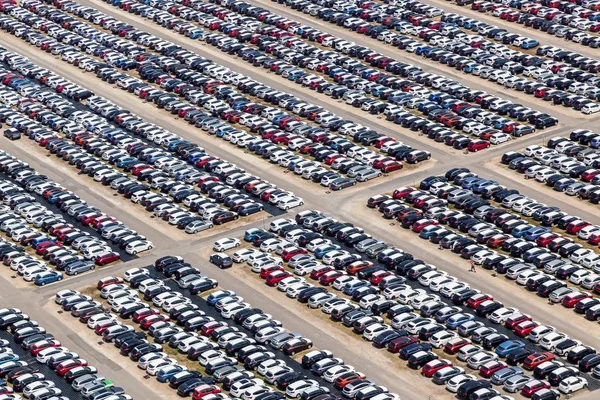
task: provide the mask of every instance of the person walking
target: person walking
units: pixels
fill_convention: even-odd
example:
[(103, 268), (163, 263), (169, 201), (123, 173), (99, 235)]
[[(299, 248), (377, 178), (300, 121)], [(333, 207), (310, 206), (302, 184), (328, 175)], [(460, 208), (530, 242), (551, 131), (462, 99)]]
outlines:
[(469, 272), (473, 272), (476, 273), (475, 263), (472, 259), (470, 262), (470, 268)]

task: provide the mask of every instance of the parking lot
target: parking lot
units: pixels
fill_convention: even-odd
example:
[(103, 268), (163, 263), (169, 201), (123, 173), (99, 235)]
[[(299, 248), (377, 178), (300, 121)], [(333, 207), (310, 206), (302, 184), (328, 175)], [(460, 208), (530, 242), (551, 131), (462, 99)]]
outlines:
[[(195, 295), (153, 267), (157, 258), (179, 256), (222, 289), (243, 297), (239, 304), (257, 308), (289, 332), (310, 340), (314, 350), (327, 350), (387, 391), (374, 400), (474, 398), (451, 392), (395, 353), (375, 346), (363, 333), (297, 301), (302, 290), (322, 288), (363, 312), (380, 312), (332, 284), (334, 279), (371, 282), (371, 277), (334, 261), (351, 253), (405, 280), (392, 293), (379, 285), (373, 293), (441, 326), (427, 328), (458, 333), (438, 316), (399, 298), (423, 292), (431, 309), (455, 307), (509, 341), (525, 341), (527, 351), (549, 352), (587, 382), (587, 388), (574, 387), (568, 398), (593, 399), (598, 395), (600, 372), (568, 360), (569, 353), (545, 348), (466, 303), (457, 304), (443, 291), (467, 288), (486, 293), (514, 313), (550, 327), (578, 343), (599, 350), (597, 299), (600, 294), (599, 156), (600, 67), (597, 12), (594, 4), (457, 1), (245, 1), (174, 2), (75, 0), (67, 1), (0, 1), (0, 118), (2, 125), (0, 175), (2, 262), (0, 306), (18, 309), (124, 391), (113, 398), (177, 398), (176, 391), (139, 368), (69, 314), (53, 304), (56, 293), (71, 288), (86, 294), (105, 276), (121, 277), (133, 268), (142, 268), (218, 322), (237, 325), (205, 301), (211, 291)], [(252, 229), (269, 231), (273, 220), (300, 218), (313, 209), (334, 221), (351, 224), (365, 231), (358, 243), (334, 237), (320, 227), (308, 226), (343, 251), (330, 260), (291, 239), (281, 245), (335, 267), (330, 282), (296, 272), (286, 255), (242, 239)], [(229, 256), (241, 249), (259, 249), (279, 263), (272, 278), (244, 261), (223, 270), (210, 261), (213, 244), (221, 238), (238, 238), (242, 246), (222, 251)], [(302, 368), (299, 362), (310, 349), (291, 356), (266, 344), (274, 358), (331, 393), (320, 400), (343, 396), (333, 383)], [(15, 354), (55, 384), (66, 398), (84, 398), (53, 370), (40, 363), (3, 331)], [(508, 393), (500, 383), (490, 386), (501, 395), (516, 398), (567, 398), (566, 388), (557, 384), (536, 394)], [(441, 347), (430, 352), (484, 381), (492, 379)], [(392, 314), (381, 314), (383, 327), (430, 344), (426, 331), (403, 332)], [(438, 285), (420, 277), (420, 265), (431, 265), (451, 277)], [(399, 266), (376, 256), (388, 246), (415, 261)], [(168, 348), (167, 356), (212, 378), (199, 363)], [(294, 292), (276, 289), (278, 271), (291, 275)], [(580, 313), (571, 297), (580, 293), (594, 306)], [(143, 328), (113, 309), (119, 324)], [(272, 399), (284, 397), (286, 390), (267, 384)], [(250, 399), (220, 387), (223, 397)], [(379, 194), (389, 196), (386, 210), (378, 208)], [(403, 188), (424, 192), (407, 199)], [(473, 175), (454, 178), (457, 167)], [(239, 325), (240, 332), (252, 338), (256, 333)], [(478, 396), (494, 397), (483, 385)], [(485, 350), (496, 354), (500, 342)], [(152, 304), (140, 294), (133, 300)], [(375, 209), (365, 206), (368, 201), (378, 201)], [(168, 316), (165, 307), (150, 304)]]

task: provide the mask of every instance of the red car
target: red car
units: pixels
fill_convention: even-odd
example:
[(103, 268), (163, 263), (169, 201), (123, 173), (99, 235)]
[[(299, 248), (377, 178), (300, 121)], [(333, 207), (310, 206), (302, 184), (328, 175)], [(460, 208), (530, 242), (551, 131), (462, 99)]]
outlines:
[(365, 379), (365, 375), (359, 372), (352, 371), (344, 373), (336, 378), (334, 382), (335, 387), (341, 390), (346, 386), (351, 383), (360, 380)]
[(504, 368), (506, 368), (507, 365), (501, 362), (497, 361), (492, 361), (483, 365), (479, 370), (479, 375), (483, 377), (484, 378), (490, 378), (492, 374)]
[(591, 223), (585, 221), (579, 220), (570, 223), (567, 225), (566, 232), (573, 235), (577, 234), (580, 231), (584, 228), (591, 225)]
[(100, 324), (95, 327), (94, 330), (97, 335), (101, 336), (105, 330), (112, 326), (115, 326), (119, 324), (119, 322), (115, 320), (116, 321), (111, 321), (106, 323)]
[(536, 239), (536, 244), (539, 246), (543, 247), (547, 246), (550, 242), (557, 238), (561, 236), (560, 234), (554, 233), (549, 232), (540, 236)]
[(307, 250), (303, 248), (293, 248), (291, 249), (285, 250), (283, 251), (281, 256), (283, 261), (287, 262), (293, 257), (300, 254), (307, 254)]
[(441, 359), (437, 359), (431, 361), (424, 365), (421, 371), (421, 374), (426, 377), (429, 378), (433, 376), (433, 374), (441, 369), (446, 367), (450, 367), (453, 365), (450, 361)]
[(434, 197), (432, 196), (427, 195), (423, 195), (421, 196), (420, 196), (414, 200), (413, 205), (418, 208), (422, 208), (428, 200), (434, 199)]
[(514, 327), (514, 332), (517, 336), (524, 337), (528, 336), (531, 331), (536, 328), (539, 324), (535, 322), (530, 320), (531, 321), (526, 321), (519, 324)]
[(600, 175), (600, 170), (598, 169), (591, 169), (583, 172), (581, 176), (581, 180), (582, 180), (585, 182), (589, 182), (596, 176)]
[(270, 273), (277, 271), (282, 271), (284, 270), (283, 267), (279, 266), (268, 266), (270, 267), (265, 267), (261, 268), (261, 271), (259, 275), (261, 278), (266, 279)]
[(34, 356), (38, 356), (36, 355), (43, 350), (54, 347), (60, 347), (61, 343), (57, 340), (45, 340), (34, 344), (30, 349), (30, 353)]
[(155, 314), (142, 319), (140, 322), (140, 327), (145, 330), (149, 329), (152, 325), (158, 322), (168, 321), (169, 317), (165, 315), (159, 314)]
[(482, 303), (489, 300), (493, 300), (492, 296), (487, 294), (481, 293), (482, 294), (477, 294), (473, 296), (467, 300), (467, 306), (472, 309), (475, 309)]
[(324, 268), (318, 269), (311, 271), (310, 277), (315, 280), (318, 279), (326, 273), (334, 270), (334, 268), (330, 266)]
[(370, 283), (374, 285), (378, 285), (385, 277), (392, 275), (392, 272), (388, 271), (378, 271), (374, 273), (373, 274), (370, 279)]
[(159, 310), (155, 309), (147, 308), (143, 308), (133, 313), (132, 320), (137, 323), (138, 323), (147, 317), (159, 314)]
[(220, 327), (225, 326), (225, 324), (219, 321), (211, 321), (204, 325), (203, 325), (201, 329), (201, 333), (206, 336), (210, 336), (214, 330)]
[(41, 255), (44, 253), (44, 250), (50, 247), (58, 245), (56, 244), (58, 243), (51, 241), (46, 241), (48, 242), (44, 242), (38, 245), (36, 249), (36, 254)]
[(373, 266), (373, 262), (359, 260), (352, 263), (346, 267), (346, 270), (349, 274), (354, 275), (366, 268)]
[(266, 279), (265, 283), (269, 286), (275, 286), (282, 280), (288, 277), (294, 276), (292, 274), (286, 271), (280, 270), (270, 273), (266, 278)]
[(319, 283), (324, 286), (328, 286), (332, 284), (335, 280), (341, 276), (345, 274), (341, 271), (332, 271), (324, 275), (319, 278)]
[(419, 233), (426, 227), (434, 225), (439, 225), (439, 222), (431, 219), (427, 219), (425, 220), (420, 220), (413, 224), (412, 229), (414, 232)]
[(505, 326), (509, 329), (514, 330), (515, 327), (523, 322), (527, 321), (531, 321), (532, 319), (529, 315), (523, 314), (519, 314), (509, 317), (505, 322)]
[(100, 266), (105, 265), (111, 263), (120, 259), (120, 255), (114, 252), (110, 252), (96, 257), (95, 256), (94, 261), (95, 263)]
[(221, 393), (221, 388), (215, 385), (202, 385), (198, 387), (197, 387), (193, 390), (192, 399), (194, 400), (198, 400), (208, 395), (214, 394)]
[(458, 339), (449, 340), (444, 347), (444, 352), (451, 355), (457, 354), (461, 348), (469, 344), (471, 344), (471, 340), (464, 338), (456, 338)]
[(55, 370), (60, 376), (64, 376), (67, 372), (77, 367), (83, 366), (87, 366), (87, 361), (83, 359), (72, 359), (63, 362), (59, 364), (58, 365)]
[(482, 150), (490, 147), (490, 142), (483, 140), (474, 140), (469, 143), (467, 147), (469, 151), (473, 152), (477, 152), (480, 150)]
[(524, 386), (521, 391), (521, 395), (522, 395), (527, 398), (531, 398), (535, 393), (543, 389), (550, 389), (551, 387), (549, 384), (543, 381), (537, 380), (533, 380), (535, 381), (531, 381)]
[(404, 165), (400, 162), (393, 160), (390, 161), (387, 161), (382, 164), (381, 170), (382, 172), (387, 173), (402, 169)]
[(383, 158), (376, 160), (372, 163), (373, 168), (380, 169), (383, 167), (384, 163), (388, 162), (389, 161), (394, 161), (394, 159), (390, 157), (383, 157)]
[(588, 239), (588, 241), (587, 241), (589, 244), (596, 245), (600, 244), (600, 234), (592, 234)]
[(124, 283), (122, 279), (118, 277), (106, 277), (101, 279), (100, 279), (97, 284), (97, 289), (100, 290), (105, 287), (114, 284)]
[(151, 168), (152, 167), (146, 164), (142, 164), (144, 165), (138, 165), (132, 168), (131, 173), (136, 176), (138, 175), (144, 170)]
[(504, 234), (497, 234), (499, 235), (495, 235), (487, 240), (487, 245), (492, 248), (498, 248), (502, 246), (504, 242), (510, 238), (512, 236)]
[(415, 188), (409, 187), (402, 187), (397, 189), (393, 191), (392, 197), (395, 199), (402, 199), (406, 198), (407, 195), (416, 190)]
[(420, 342), (419, 341), (418, 337), (412, 336), (405, 336), (394, 339), (389, 344), (388, 342), (387, 350), (392, 353), (397, 353), (403, 348), (409, 345), (416, 343)]
[(547, 352), (535, 352), (526, 358), (523, 363), (523, 368), (530, 370), (532, 370), (539, 365), (544, 362), (548, 361), (552, 361), (555, 357), (553, 353)]
[(569, 294), (562, 299), (561, 304), (565, 307), (569, 308), (573, 308), (577, 303), (586, 298), (592, 298), (591, 294), (582, 292), (575, 292), (577, 293), (573, 293)]

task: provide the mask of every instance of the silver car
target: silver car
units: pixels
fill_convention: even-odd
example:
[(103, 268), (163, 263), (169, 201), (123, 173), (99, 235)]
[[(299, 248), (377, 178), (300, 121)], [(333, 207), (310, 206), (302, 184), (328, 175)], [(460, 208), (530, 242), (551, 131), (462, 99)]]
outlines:
[(367, 168), (362, 170), (361, 170), (356, 173), (356, 180), (360, 182), (365, 182), (378, 177), (382, 176), (382, 171), (371, 168)]
[(498, 385), (502, 385), (511, 378), (519, 375), (523, 375), (524, 371), (520, 368), (515, 366), (516, 367), (510, 367), (504, 368), (492, 374), (491, 379), (492, 383)]
[(504, 383), (503, 387), (505, 391), (511, 393), (515, 393), (520, 391), (529, 381), (533, 379), (532, 377), (526, 375), (520, 374), (522, 375), (516, 375), (507, 379)]
[(185, 232), (189, 234), (193, 234), (209, 229), (213, 227), (213, 224), (209, 221), (194, 221), (190, 223), (185, 227)]

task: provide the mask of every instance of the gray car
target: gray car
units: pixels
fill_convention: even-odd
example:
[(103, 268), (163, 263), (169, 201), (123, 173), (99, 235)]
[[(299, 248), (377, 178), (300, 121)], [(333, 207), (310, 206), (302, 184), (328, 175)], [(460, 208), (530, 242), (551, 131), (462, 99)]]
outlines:
[(95, 263), (91, 262), (78, 261), (69, 265), (65, 268), (65, 273), (68, 275), (76, 275), (80, 273), (82, 273), (95, 269)]
[(273, 348), (277, 349), (281, 349), (286, 342), (295, 338), (299, 336), (298, 335), (287, 332), (274, 336), (274, 337), (270, 339), (270, 344)]
[(491, 379), (492, 383), (497, 385), (501, 385), (505, 383), (509, 379), (516, 376), (525, 374), (521, 368), (515, 366), (511, 367), (504, 368), (492, 374)]
[(508, 392), (513, 393), (519, 392), (522, 388), (526, 384), (534, 378), (529, 376), (521, 374), (522, 375), (516, 375), (509, 378), (505, 381), (503, 386), (504, 390)]

